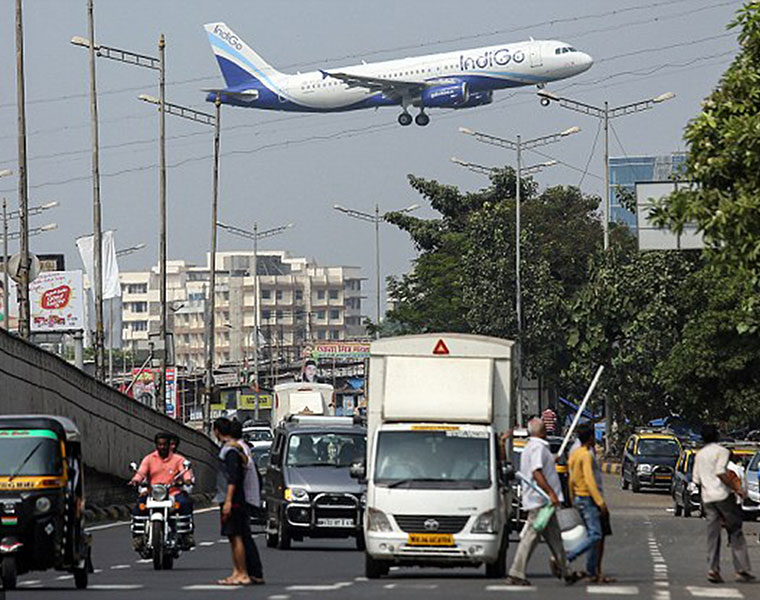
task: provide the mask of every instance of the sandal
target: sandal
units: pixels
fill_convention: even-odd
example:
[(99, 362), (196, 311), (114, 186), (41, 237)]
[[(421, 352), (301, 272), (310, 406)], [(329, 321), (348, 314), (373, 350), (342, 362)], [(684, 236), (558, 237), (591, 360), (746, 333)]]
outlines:
[(737, 582), (749, 583), (755, 581), (756, 577), (750, 573), (745, 571), (735, 573)]
[(616, 583), (616, 579), (612, 577), (608, 577), (603, 575), (601, 575), (594, 577), (593, 580), (595, 583), (604, 584)]
[(556, 579), (562, 579), (562, 571), (557, 560), (552, 556), (550, 559), (550, 566), (551, 572)]
[(505, 582), (509, 585), (518, 586), (531, 586), (530, 582), (526, 579), (518, 578), (519, 577), (508, 576)]
[(709, 571), (707, 575), (707, 578), (709, 582), (719, 584), (725, 582), (718, 571)]

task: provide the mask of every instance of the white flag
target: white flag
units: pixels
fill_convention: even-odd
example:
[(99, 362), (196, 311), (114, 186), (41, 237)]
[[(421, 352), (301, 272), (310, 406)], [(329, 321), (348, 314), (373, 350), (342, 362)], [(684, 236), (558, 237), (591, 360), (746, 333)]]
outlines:
[[(113, 231), (104, 231), (102, 237), (102, 299), (108, 299), (121, 296), (121, 290)], [(93, 254), (94, 236), (84, 236), (75, 240), (92, 288), (94, 284), (94, 258)]]

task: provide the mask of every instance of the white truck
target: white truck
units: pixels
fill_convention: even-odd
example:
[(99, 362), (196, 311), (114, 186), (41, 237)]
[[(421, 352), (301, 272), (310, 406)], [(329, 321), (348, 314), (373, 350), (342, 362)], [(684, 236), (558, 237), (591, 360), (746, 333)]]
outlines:
[(334, 414), (334, 406), (333, 402), (334, 390), (332, 385), (327, 384), (304, 382), (290, 382), (276, 385), (274, 389), (274, 404), (271, 414), (271, 425), (273, 430), (286, 418), (291, 415), (308, 415), (329, 416)]
[(448, 567), (485, 565), (487, 577), (505, 577), (511, 500), (506, 460), (502, 460), (499, 434), (508, 431), (512, 422), (511, 399), (514, 342), (482, 336), (458, 334), (426, 334), (382, 339), (371, 343), (369, 375), (367, 463), (354, 465), (353, 476), (367, 480), (364, 526), (366, 544), (365, 569), (368, 579), (387, 575), (392, 564)]

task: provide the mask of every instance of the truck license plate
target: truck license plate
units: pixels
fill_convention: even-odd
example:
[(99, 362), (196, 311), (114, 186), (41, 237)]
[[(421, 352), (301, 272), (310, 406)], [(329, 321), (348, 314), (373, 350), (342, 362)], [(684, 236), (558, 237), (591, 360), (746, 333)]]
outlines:
[(454, 539), (452, 534), (439, 534), (417, 533), (410, 533), (408, 539), (408, 544), (412, 546), (454, 546)]
[(317, 521), (317, 526), (322, 527), (354, 527), (355, 523), (353, 519), (349, 518), (318, 518)]

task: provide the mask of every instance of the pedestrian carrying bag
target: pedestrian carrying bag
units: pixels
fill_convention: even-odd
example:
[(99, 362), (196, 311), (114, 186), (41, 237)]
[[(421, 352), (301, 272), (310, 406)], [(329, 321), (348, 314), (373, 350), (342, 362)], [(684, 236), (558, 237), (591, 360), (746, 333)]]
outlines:
[(550, 503), (540, 508), (532, 524), (533, 529), (537, 532), (541, 532), (545, 529), (555, 512), (555, 508), (553, 504)]

